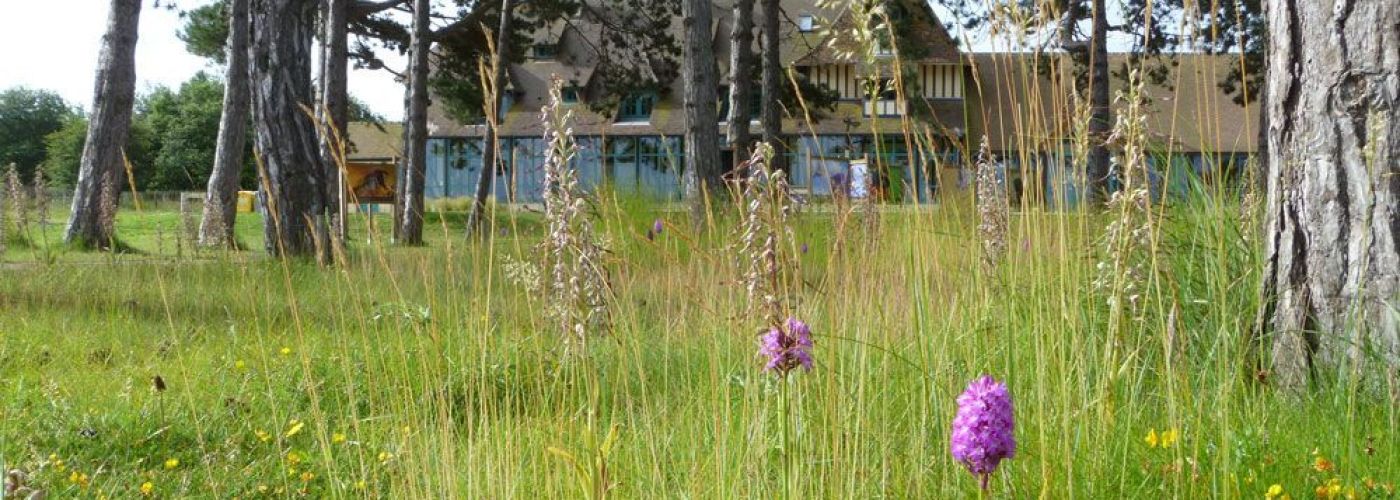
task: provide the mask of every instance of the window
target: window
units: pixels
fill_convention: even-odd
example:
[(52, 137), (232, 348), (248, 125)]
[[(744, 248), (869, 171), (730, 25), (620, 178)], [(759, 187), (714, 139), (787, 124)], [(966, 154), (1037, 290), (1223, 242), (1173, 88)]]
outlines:
[(558, 48), (557, 44), (536, 44), (533, 48), (533, 56), (537, 59), (552, 59), (556, 57)]
[(811, 32), (814, 28), (814, 16), (810, 14), (801, 14), (797, 20), (798, 28), (800, 32)]
[(561, 96), (564, 103), (570, 104), (579, 102), (580, 90), (577, 86), (566, 86), (561, 89)]
[(878, 56), (886, 57), (894, 55), (894, 51), (893, 44), (886, 40), (881, 39), (877, 41), (876, 54)]
[(648, 93), (635, 94), (623, 99), (618, 114), (618, 122), (645, 122), (649, 120), (656, 100), (656, 93), (646, 92)]

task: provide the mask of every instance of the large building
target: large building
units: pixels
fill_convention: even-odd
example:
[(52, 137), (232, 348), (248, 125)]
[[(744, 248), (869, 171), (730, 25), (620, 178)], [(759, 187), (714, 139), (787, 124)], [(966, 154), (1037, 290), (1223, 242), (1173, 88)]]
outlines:
[[(880, 192), (887, 201), (930, 201), (947, 185), (966, 184), (966, 159), (980, 147), (983, 137), (998, 157), (1015, 196), (1031, 195), (1047, 203), (1072, 203), (1083, 189), (1082, 177), (1067, 170), (1076, 122), (1074, 67), (1062, 56), (1025, 53), (962, 53), (927, 4), (917, 0), (890, 0), (888, 12), (900, 28), (898, 43), (876, 43), (867, 54), (874, 58), (850, 58), (859, 48), (851, 38), (851, 13), (826, 10), (814, 0), (783, 0), (781, 62), (802, 80), (825, 89), (834, 102), (826, 109), (787, 108), (783, 125), (791, 185), (817, 198), (832, 193), (832, 178), (845, 175), (852, 160), (866, 160), (880, 175)], [(678, 79), (621, 99), (615, 109), (598, 112), (587, 104), (599, 91), (594, 69), (599, 28), (585, 19), (575, 19), (536, 30), (525, 60), (508, 67), (507, 96), (499, 121), (502, 155), (492, 195), (500, 202), (538, 202), (542, 186), (544, 149), (539, 111), (546, 102), (551, 79), (557, 76), (565, 83), (564, 100), (572, 107), (580, 153), (574, 163), (585, 187), (609, 183), (614, 189), (665, 200), (678, 198), (684, 151), (682, 85)], [(1239, 60), (1238, 56), (1175, 55), (1167, 61), (1172, 67), (1166, 82), (1146, 87), (1155, 171), (1191, 172), (1199, 176), (1237, 175), (1239, 164), (1255, 150), (1256, 114), (1235, 103), (1216, 85)], [(430, 110), (427, 198), (470, 197), (480, 174), (483, 125), (457, 122), (436, 104)], [(715, 0), (714, 46), (723, 101), (727, 93), (731, 0)], [(729, 106), (720, 102), (722, 142)], [(1114, 80), (1115, 92), (1128, 88), (1120, 73)], [(1114, 55), (1112, 67), (1121, 68), (1126, 58)], [(679, 39), (681, 22), (676, 18), (672, 33)]]

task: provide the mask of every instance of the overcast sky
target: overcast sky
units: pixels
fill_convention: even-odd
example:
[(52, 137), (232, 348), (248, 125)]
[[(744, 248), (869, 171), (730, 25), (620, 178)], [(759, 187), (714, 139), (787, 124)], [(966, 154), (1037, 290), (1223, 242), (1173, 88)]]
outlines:
[[(0, 90), (20, 85), (55, 91), (74, 104), (88, 110), (93, 95), (95, 64), (100, 51), (109, 4), (106, 0), (0, 0), (6, 10), (0, 18)], [(222, 75), (223, 68), (186, 52), (176, 33), (182, 23), (177, 12), (153, 7), (151, 0), (144, 0), (136, 61), (139, 95), (158, 85), (176, 87), (200, 70)], [(367, 103), (376, 112), (392, 120), (399, 120), (403, 110), (403, 87), (384, 71), (352, 70), (349, 80), (350, 92)], [(180, 6), (187, 9), (207, 3), (209, 0), (180, 0)], [(389, 63), (401, 67), (401, 59), (392, 59)]]

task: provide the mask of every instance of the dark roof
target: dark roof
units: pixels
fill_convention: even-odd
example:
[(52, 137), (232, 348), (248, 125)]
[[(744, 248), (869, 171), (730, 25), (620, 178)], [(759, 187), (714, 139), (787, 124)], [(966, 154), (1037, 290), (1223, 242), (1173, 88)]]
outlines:
[[(1074, 110), (1074, 77), (1072, 65), (1063, 55), (1018, 53), (977, 53), (967, 57), (970, 84), (967, 99), (971, 122), (984, 131), (993, 150), (1044, 149), (1072, 135)], [(1164, 57), (1166, 63), (1172, 65), (1164, 84), (1146, 84), (1144, 94), (1149, 99), (1147, 127), (1154, 135), (1148, 138), (1157, 148), (1187, 151), (1255, 152), (1258, 133), (1258, 107), (1252, 105), (1247, 109), (1237, 104), (1217, 86), (1239, 60), (1239, 55), (1178, 54)], [(1125, 54), (1112, 54), (1110, 60), (1114, 96), (1127, 89), (1128, 85), (1120, 70), (1129, 59)]]

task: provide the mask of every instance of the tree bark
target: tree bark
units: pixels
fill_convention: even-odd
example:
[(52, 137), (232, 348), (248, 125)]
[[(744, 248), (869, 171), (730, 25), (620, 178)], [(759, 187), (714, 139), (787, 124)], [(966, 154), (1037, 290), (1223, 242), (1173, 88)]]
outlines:
[(428, 89), (427, 81), (429, 76), (429, 51), (431, 47), (430, 0), (415, 0), (413, 29), (410, 47), (410, 72), (408, 107), (406, 111), (406, 137), (404, 167), (401, 204), (397, 212), (399, 227), (397, 231), (398, 243), (406, 245), (421, 245), (423, 241), (423, 220), (426, 161)]
[(1090, 121), (1088, 125), (1088, 133), (1091, 144), (1086, 166), (1088, 201), (1095, 204), (1102, 203), (1107, 200), (1107, 183), (1110, 172), (1110, 153), (1108, 147), (1108, 141), (1113, 125), (1110, 91), (1111, 86), (1107, 45), (1108, 27), (1105, 0), (1093, 0), (1092, 27), (1090, 60)]
[(721, 193), (723, 189), (720, 166), (716, 87), (717, 81), (712, 35), (712, 0), (682, 0), (682, 14), (685, 40), (683, 69), (685, 120), (685, 195), (690, 204), (692, 222), (699, 228), (704, 222), (707, 198)]
[(728, 138), (732, 148), (735, 167), (747, 158), (751, 137), (750, 124), (752, 120), (751, 103), (753, 59), (753, 0), (736, 0), (733, 9), (733, 24), (731, 34), (731, 49), (730, 60)]
[(249, 110), (248, 32), (249, 24), (248, 0), (230, 0), (228, 4), (229, 12), (229, 35), (227, 39), (225, 89), (214, 163), (207, 187), (199, 233), (199, 245), (207, 248), (235, 246), (236, 198), (241, 170), (244, 164)]
[(1400, 4), (1390, 0), (1354, 0), (1340, 3), (1267, 0), (1270, 38), (1267, 85), (1269, 177), (1265, 265), (1258, 333), (1272, 333), (1272, 357), (1274, 380), (1285, 387), (1302, 388), (1313, 382), (1344, 379), (1373, 381), (1387, 369), (1393, 377), (1400, 362), (1400, 343), (1394, 301), (1400, 288), (1400, 253), (1400, 121), (1396, 114), (1400, 91)]
[(312, 115), (305, 110), (314, 104), (311, 80), (311, 43), (317, 6), (317, 0), (254, 0), (251, 19), (251, 93), (255, 146), (262, 162), (260, 171), (266, 191), (267, 206), (264, 220), (265, 248), (273, 256), (316, 256), (324, 261), (329, 260), (325, 170), (320, 161), (320, 146)]
[(496, 51), (492, 58), (492, 83), (495, 89), (490, 89), (488, 101), (485, 111), (486, 132), (483, 136), (483, 164), (475, 194), (472, 210), (468, 221), (467, 230), (469, 234), (484, 234), (485, 216), (488, 198), (491, 192), (496, 167), (499, 162), (499, 146), (498, 127), (499, 111), (503, 103), (503, 95), (506, 84), (506, 72), (509, 59), (513, 4), (513, 0), (502, 0), (501, 14), (495, 47)]
[(107, 247), (113, 244), (113, 219), (120, 190), (120, 176), (124, 166), (123, 150), (128, 138), (135, 92), (135, 56), (142, 0), (112, 0), (97, 71), (93, 107), (64, 241), (86, 247)]
[(321, 105), (317, 115), (322, 119), (322, 160), (327, 170), (327, 199), (330, 204), (332, 236), (343, 243), (347, 234), (344, 220), (346, 215), (346, 188), (342, 172), (348, 135), (348, 26), (351, 0), (325, 0), (326, 4), (322, 38), (322, 62)]
[(783, 81), (780, 53), (781, 49), (780, 23), (781, 9), (780, 0), (761, 0), (762, 22), (762, 89), (763, 95), (761, 123), (763, 131), (763, 140), (773, 147), (774, 156), (773, 161), (775, 168), (785, 168), (783, 154), (785, 150), (782, 138), (782, 121), (780, 91)]

